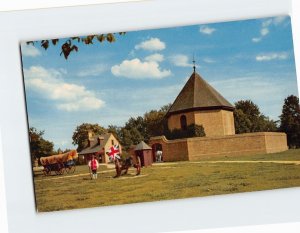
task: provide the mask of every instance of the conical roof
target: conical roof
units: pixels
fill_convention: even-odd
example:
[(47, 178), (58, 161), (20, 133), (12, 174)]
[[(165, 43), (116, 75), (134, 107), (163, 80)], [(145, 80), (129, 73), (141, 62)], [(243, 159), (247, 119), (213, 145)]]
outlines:
[(137, 146), (136, 144), (135, 151), (142, 150), (151, 150), (153, 149), (149, 146), (143, 141), (141, 141)]
[(167, 115), (183, 112), (199, 110), (219, 109), (223, 109), (233, 111), (234, 107), (219, 93), (211, 86), (197, 73), (193, 72), (189, 79), (177, 97), (169, 110)]

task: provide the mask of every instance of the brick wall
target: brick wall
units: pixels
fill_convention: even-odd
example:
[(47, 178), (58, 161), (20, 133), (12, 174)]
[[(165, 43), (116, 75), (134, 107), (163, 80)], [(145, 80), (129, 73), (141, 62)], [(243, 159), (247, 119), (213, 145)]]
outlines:
[(282, 147), (286, 150), (288, 149), (287, 142), (287, 138), (285, 133), (275, 133), (269, 132), (271, 133), (265, 133), (266, 141), (266, 149), (268, 153), (274, 153), (281, 149)]
[(153, 144), (157, 143), (162, 145), (163, 157), (163, 161), (167, 162), (176, 161), (187, 161), (188, 159), (188, 152), (187, 154), (188, 148), (187, 141), (186, 139), (168, 140), (163, 136), (159, 137), (157, 137), (151, 138), (149, 145), (152, 147)]
[(204, 158), (211, 158), (215, 157), (248, 155), (271, 153), (284, 151), (288, 149), (287, 145), (286, 134), (282, 133), (275, 133), (261, 132), (259, 133), (252, 133), (214, 137), (202, 137), (185, 139), (175, 140), (167, 140), (164, 136), (160, 137), (151, 138), (150, 144), (158, 143), (162, 144), (164, 161), (180, 161), (191, 160), (189, 161), (198, 160)]

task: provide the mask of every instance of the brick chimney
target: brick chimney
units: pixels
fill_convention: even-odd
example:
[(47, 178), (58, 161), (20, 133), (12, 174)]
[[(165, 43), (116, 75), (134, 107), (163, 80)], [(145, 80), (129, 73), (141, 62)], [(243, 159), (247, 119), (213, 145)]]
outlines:
[(92, 146), (91, 145), (91, 143), (93, 140), (94, 133), (90, 130), (88, 132), (88, 147)]
[(104, 139), (104, 137), (103, 136), (99, 136), (98, 139), (98, 145), (102, 145), (101, 144)]
[(88, 139), (92, 139), (92, 138), (94, 135), (92, 131), (90, 129), (88, 132)]

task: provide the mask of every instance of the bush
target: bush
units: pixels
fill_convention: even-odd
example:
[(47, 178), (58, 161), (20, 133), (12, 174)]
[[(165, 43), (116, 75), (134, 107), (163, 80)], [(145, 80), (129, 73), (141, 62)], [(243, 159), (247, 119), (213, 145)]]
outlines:
[(198, 137), (202, 137), (206, 136), (204, 129), (205, 128), (201, 125), (193, 124), (189, 125), (188, 125), (186, 130), (180, 129), (174, 129), (173, 131), (167, 130), (165, 133), (166, 138), (170, 140), (184, 138)]

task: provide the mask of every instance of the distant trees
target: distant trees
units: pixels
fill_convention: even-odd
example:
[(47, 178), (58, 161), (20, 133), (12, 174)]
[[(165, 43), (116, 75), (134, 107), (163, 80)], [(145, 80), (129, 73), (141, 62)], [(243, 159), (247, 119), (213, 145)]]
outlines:
[(287, 135), (288, 144), (290, 148), (299, 148), (300, 146), (300, 113), (299, 98), (293, 95), (289, 95), (284, 101), (283, 107), (282, 109), (282, 113), (280, 116), (280, 125), (279, 130), (286, 133)]
[[(109, 125), (106, 129), (97, 124), (84, 123), (76, 127), (72, 137), (73, 141), (73, 144), (78, 146), (77, 148), (78, 152), (87, 147), (88, 143), (88, 132), (90, 131), (95, 134), (112, 133), (119, 141), (125, 150), (129, 150), (130, 146), (135, 145), (142, 141), (149, 142), (150, 137), (157, 136), (165, 134), (166, 128), (166, 120), (164, 117), (171, 105), (169, 104), (165, 105), (158, 110), (152, 110), (144, 114), (144, 116), (132, 117), (128, 119), (124, 126)], [(199, 131), (197, 127), (195, 129), (191, 129), (191, 131)]]
[(61, 154), (66, 153), (72, 150), (67, 148), (68, 149), (64, 149), (58, 148), (58, 149), (53, 151), (53, 154)]
[(255, 104), (250, 100), (241, 100), (235, 103), (234, 117), (235, 125), (235, 129), (237, 134), (255, 132), (268, 132), (272, 131), (273, 132), (278, 130), (276, 122), (270, 119), (261, 113), (257, 105)]
[(86, 147), (87, 147), (88, 143), (88, 133), (89, 131), (95, 134), (101, 135), (107, 132), (107, 129), (104, 128), (97, 124), (94, 124), (84, 123), (78, 126), (77, 126), (73, 134), (72, 138), (73, 142), (72, 143), (73, 145), (77, 145), (77, 151), (80, 151)]
[(53, 154), (53, 150), (54, 146), (53, 142), (43, 139), (44, 131), (40, 131), (33, 127), (30, 127), (29, 130), (30, 150), (32, 159), (32, 163), (35, 159), (39, 159), (41, 157), (48, 156), (52, 154)]
[(130, 146), (135, 145), (142, 141), (149, 142), (150, 137), (162, 135), (164, 134), (165, 130), (166, 121), (164, 117), (171, 105), (172, 104), (167, 104), (169, 105), (165, 105), (158, 110), (151, 110), (145, 113), (144, 116), (133, 117), (129, 118), (123, 127), (114, 126), (112, 125), (108, 126), (108, 132), (113, 133), (116, 138), (120, 141), (126, 151)]
[(167, 121), (165, 117), (166, 114), (170, 108), (172, 104), (168, 104), (163, 106), (158, 110), (152, 110), (144, 114), (144, 120), (147, 128), (146, 132), (147, 132), (145, 139), (147, 141), (151, 138), (149, 137), (158, 136), (165, 134), (167, 129)]

